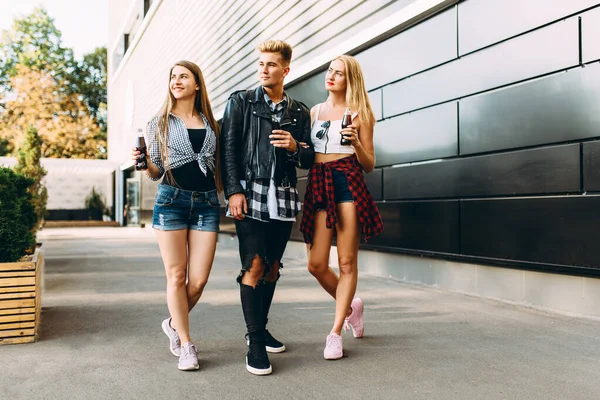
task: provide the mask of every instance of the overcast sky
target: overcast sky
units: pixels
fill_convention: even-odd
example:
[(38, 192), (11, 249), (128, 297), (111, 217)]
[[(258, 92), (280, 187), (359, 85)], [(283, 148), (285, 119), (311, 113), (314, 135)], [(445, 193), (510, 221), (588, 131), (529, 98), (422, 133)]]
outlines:
[(56, 27), (62, 32), (63, 46), (72, 48), (77, 58), (81, 58), (86, 53), (90, 52), (96, 47), (107, 45), (108, 37), (108, 0), (0, 0), (0, 32), (10, 28), (14, 19), (31, 13), (36, 6), (43, 6), (54, 20)]

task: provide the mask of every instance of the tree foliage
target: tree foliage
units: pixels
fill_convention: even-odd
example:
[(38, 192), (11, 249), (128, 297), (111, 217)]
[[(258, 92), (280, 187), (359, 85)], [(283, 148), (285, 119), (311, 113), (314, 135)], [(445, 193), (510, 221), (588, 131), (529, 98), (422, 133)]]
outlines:
[(27, 192), (32, 182), (32, 180), (16, 173), (12, 169), (0, 167), (0, 244), (0, 262), (13, 262), (18, 260), (29, 250), (35, 248), (35, 238), (33, 229), (36, 224), (37, 219), (33, 205), (31, 201), (31, 193)]
[(48, 72), (33, 70), (18, 64), (16, 75), (10, 80), (13, 88), (13, 98), (5, 102), (5, 109), (0, 125), (0, 131), (7, 140), (17, 149), (24, 143), (24, 133), (28, 126), (35, 127), (42, 139), (41, 149), (43, 157), (56, 158), (105, 158), (106, 136), (77, 95), (62, 91), (60, 82)]
[(101, 220), (103, 214), (106, 210), (106, 207), (104, 198), (100, 192), (96, 191), (94, 186), (91, 191), (88, 195), (85, 200), (85, 205), (88, 210), (90, 219), (97, 220)]
[(65, 79), (75, 70), (75, 61), (72, 49), (62, 47), (62, 34), (54, 24), (54, 19), (50, 17), (45, 9), (38, 7), (30, 14), (14, 21), (11, 29), (3, 32), (0, 44), (0, 90), (5, 92), (11, 89), (10, 79), (18, 73), (18, 64), (38, 71), (49, 71), (59, 78)]
[(84, 104), (87, 106), (92, 116), (105, 133), (107, 126), (106, 116), (107, 104), (107, 51), (106, 47), (98, 47), (92, 52), (84, 55), (83, 60), (78, 63), (71, 79), (72, 83), (71, 91), (80, 95)]
[[(47, 172), (41, 164), (41, 152), (42, 140), (38, 134), (37, 129), (33, 126), (28, 126), (24, 145), (20, 148), (17, 158), (17, 164), (13, 170), (19, 174), (31, 179), (32, 183), (28, 190), (32, 197), (32, 201), (37, 217), (38, 221), (43, 221), (46, 215), (46, 208), (48, 196), (44, 181)], [(34, 229), (34, 235), (38, 230)]]
[(72, 49), (63, 47), (61, 32), (56, 27), (53, 20), (43, 8), (37, 8), (29, 15), (15, 20), (11, 29), (3, 33), (0, 43), (0, 155), (15, 155), (23, 141), (28, 126), (32, 125), (37, 129), (42, 139), (42, 153), (43, 157), (68, 158), (106, 158), (106, 72), (106, 47), (98, 48), (83, 57), (81, 61), (75, 60)]

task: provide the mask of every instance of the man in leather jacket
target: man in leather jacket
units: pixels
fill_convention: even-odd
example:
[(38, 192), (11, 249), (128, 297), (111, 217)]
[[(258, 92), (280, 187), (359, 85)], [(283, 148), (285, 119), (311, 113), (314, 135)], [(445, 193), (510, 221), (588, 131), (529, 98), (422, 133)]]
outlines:
[[(314, 151), (310, 139), (310, 110), (303, 104), (294, 100), (284, 92), (284, 78), (289, 73), (292, 49), (289, 44), (276, 40), (270, 40), (259, 45), (260, 55), (258, 69), (261, 85), (251, 90), (235, 92), (230, 96), (223, 117), (220, 154), (222, 175), (228, 207), (227, 214), (235, 219), (242, 268), (238, 280), (242, 307), (247, 328), (248, 353), (246, 359), (246, 370), (257, 375), (267, 375), (273, 371), (266, 352), (278, 353), (285, 350), (285, 345), (273, 337), (266, 328), (267, 318), (282, 264), (281, 259), (290, 236), (293, 223), (300, 209), (300, 201), (296, 187), (297, 182), (296, 167), (310, 169), (314, 160)], [(309, 144), (302, 147), (299, 142)]]

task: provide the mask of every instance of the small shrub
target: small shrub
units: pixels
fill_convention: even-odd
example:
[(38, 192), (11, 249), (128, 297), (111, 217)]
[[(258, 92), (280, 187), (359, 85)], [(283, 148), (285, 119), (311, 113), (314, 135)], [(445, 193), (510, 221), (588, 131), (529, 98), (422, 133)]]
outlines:
[(28, 250), (35, 249), (35, 236), (34, 231), (37, 221), (37, 217), (34, 206), (32, 202), (32, 195), (27, 189), (33, 184), (33, 180), (25, 177), (16, 173), (10, 168), (0, 168), (0, 262), (13, 262), (19, 260)]
[(90, 219), (97, 220), (102, 220), (102, 216), (106, 208), (105, 202), (103, 197), (100, 193), (96, 191), (95, 187), (93, 187), (92, 190), (85, 200), (85, 204), (87, 211), (88, 209)]

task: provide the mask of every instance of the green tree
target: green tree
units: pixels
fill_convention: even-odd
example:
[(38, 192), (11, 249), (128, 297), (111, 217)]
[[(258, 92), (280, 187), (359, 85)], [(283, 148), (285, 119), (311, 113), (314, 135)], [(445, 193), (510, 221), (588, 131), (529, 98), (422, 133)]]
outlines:
[[(46, 208), (48, 196), (44, 181), (47, 172), (41, 164), (41, 149), (42, 141), (35, 126), (30, 125), (27, 129), (24, 145), (19, 150), (17, 158), (17, 163), (14, 169), (17, 173), (31, 179), (32, 183), (29, 188), (29, 192), (32, 196), (32, 202), (34, 206), (38, 221), (42, 222), (46, 215)], [(34, 236), (37, 231), (34, 229)]]
[(81, 96), (83, 102), (88, 108), (92, 116), (101, 128), (106, 133), (107, 125), (107, 51), (106, 47), (98, 47), (92, 52), (84, 55), (83, 60), (78, 63), (71, 79), (71, 91)]
[(12, 169), (0, 167), (0, 244), (0, 262), (13, 262), (18, 260), (28, 251), (35, 249), (35, 237), (32, 231), (36, 224), (36, 216), (34, 207), (31, 201), (31, 194), (27, 191), (31, 184), (31, 179), (15, 173)]
[(11, 29), (4, 31), (0, 43), (0, 91), (6, 92), (12, 89), (10, 79), (17, 74), (17, 66), (21, 65), (37, 71), (48, 71), (58, 78), (66, 81), (75, 69), (76, 65), (72, 49), (62, 47), (62, 32), (54, 25), (54, 19), (50, 17), (45, 9), (38, 7), (30, 14), (14, 21)]
[(107, 125), (106, 96), (106, 47), (101, 47), (86, 55), (78, 63), (74, 58), (72, 49), (63, 47), (61, 32), (56, 27), (53, 20), (44, 8), (36, 8), (31, 14), (15, 20), (11, 29), (3, 32), (0, 42), (0, 154), (15, 154), (29, 125), (35, 125), (43, 141), (42, 152), (44, 157), (77, 158), (106, 158)]
[(17, 69), (18, 73), (10, 79), (13, 90), (13, 95), (11, 100), (5, 102), (5, 109), (0, 120), (0, 132), (16, 151), (24, 141), (24, 133), (30, 125), (34, 126), (42, 138), (42, 156), (53, 158), (106, 158), (106, 133), (102, 131), (78, 96), (60, 90), (61, 86), (57, 79), (47, 72), (33, 70), (18, 64)]

